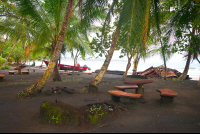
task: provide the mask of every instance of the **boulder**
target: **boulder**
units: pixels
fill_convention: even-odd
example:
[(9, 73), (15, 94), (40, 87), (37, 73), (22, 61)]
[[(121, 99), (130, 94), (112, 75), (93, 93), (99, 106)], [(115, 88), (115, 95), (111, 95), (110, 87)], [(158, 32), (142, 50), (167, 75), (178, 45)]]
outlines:
[(61, 90), (67, 93), (74, 94), (75, 92), (75, 90), (71, 88), (63, 87), (62, 86)]

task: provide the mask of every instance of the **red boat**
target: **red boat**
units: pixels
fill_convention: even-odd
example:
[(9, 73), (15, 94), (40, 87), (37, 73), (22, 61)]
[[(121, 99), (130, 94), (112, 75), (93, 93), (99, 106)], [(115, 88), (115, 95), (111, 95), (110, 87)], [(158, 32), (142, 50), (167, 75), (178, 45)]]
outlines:
[[(60, 64), (60, 70), (73, 70), (74, 68), (74, 66), (68, 65)], [(89, 68), (88, 67), (75, 66), (75, 71), (85, 71)], [(47, 67), (49, 63), (49, 61), (47, 61), (43, 60), (46, 65)], [(59, 64), (58, 65), (59, 67)]]

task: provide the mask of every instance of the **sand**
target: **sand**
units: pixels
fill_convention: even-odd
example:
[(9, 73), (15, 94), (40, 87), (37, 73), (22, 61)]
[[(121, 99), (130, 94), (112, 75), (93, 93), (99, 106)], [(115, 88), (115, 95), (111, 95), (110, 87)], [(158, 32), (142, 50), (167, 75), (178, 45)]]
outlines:
[[(98, 86), (100, 92), (96, 94), (88, 94), (80, 93), (80, 90), (92, 80), (97, 73), (87, 74), (89, 73), (82, 73), (69, 75), (65, 72), (61, 71), (62, 82), (53, 82), (51, 76), (43, 89), (42, 93), (38, 97), (23, 99), (15, 99), (16, 94), (35, 83), (42, 75), (45, 69), (35, 68), (38, 69), (34, 72), (31, 70), (28, 75), (18, 75), (20, 74), (9, 75), (7, 70), (0, 70), (0, 73), (5, 73), (4, 81), (0, 83), (0, 132), (3, 133), (89, 133), (87, 132), (96, 133), (200, 133), (200, 100), (199, 102), (200, 88), (197, 87), (198, 79), (192, 79), (181, 81), (176, 81), (169, 79), (165, 81), (161, 79), (152, 79), (153, 83), (144, 85), (145, 91), (144, 97), (147, 102), (143, 103), (138, 102), (132, 103), (129, 99), (121, 98), (121, 103), (129, 110), (123, 112), (117, 116), (106, 120), (95, 126), (88, 126), (87, 128), (79, 126), (55, 126), (47, 124), (41, 124), (39, 121), (39, 109), (42, 102), (46, 101), (55, 103), (55, 99), (75, 107), (76, 107), (99, 102), (112, 102), (110, 94), (107, 93), (108, 90), (115, 90), (114, 86), (121, 85), (125, 85), (122, 79), (122, 75), (106, 74)], [(174, 98), (174, 102), (170, 104), (166, 103), (160, 104), (160, 94), (155, 90), (164, 88), (168, 88), (178, 93), (178, 96)], [(55, 93), (49, 96), (46, 95), (45, 92), (49, 86), (64, 86), (75, 89), (75, 94), (69, 94), (65, 93), (57, 94)], [(136, 91), (132, 89), (125, 91), (133, 93)], [(128, 81), (136, 78), (127, 78)], [(87, 101), (97, 99), (99, 101)], [(10, 71), (16, 71), (17, 70), (10, 69)]]

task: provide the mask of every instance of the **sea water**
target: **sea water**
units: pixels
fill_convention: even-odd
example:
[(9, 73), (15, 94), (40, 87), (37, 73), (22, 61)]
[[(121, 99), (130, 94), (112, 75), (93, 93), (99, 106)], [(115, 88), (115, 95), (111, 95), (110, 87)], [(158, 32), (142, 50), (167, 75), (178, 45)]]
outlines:
[[(163, 65), (163, 61), (159, 55), (155, 55), (150, 58), (142, 59), (140, 59), (138, 66), (137, 71), (143, 71), (151, 67), (151, 66), (156, 67), (162, 65)], [(168, 60), (167, 61), (167, 68), (175, 69), (180, 72), (182, 73), (185, 67), (186, 61), (186, 59), (182, 58), (183, 56), (178, 54), (173, 56)], [(83, 60), (80, 58), (77, 59), (77, 60), (80, 65), (82, 66), (86, 65), (92, 69), (90, 71), (94, 72), (96, 70), (101, 68), (105, 60), (105, 58), (99, 58), (95, 59), (95, 58)], [(126, 58), (117, 58), (119, 57), (114, 55), (108, 67), (108, 70), (112, 70), (125, 71), (128, 61)], [(191, 62), (190, 65), (188, 73), (189, 77), (198, 79), (200, 76), (200, 64), (195, 60)], [(74, 60), (70, 57), (61, 57), (61, 64), (72, 65), (74, 65)], [(129, 75), (132, 74), (133, 66), (133, 59), (131, 62), (131, 66), (128, 72)], [(35, 61), (35, 65), (38, 66), (40, 66), (42, 62), (40, 61)], [(42, 66), (46, 66), (44, 62)], [(32, 64), (32, 61), (31, 60), (30, 65)], [(25, 63), (28, 65), (29, 63)]]

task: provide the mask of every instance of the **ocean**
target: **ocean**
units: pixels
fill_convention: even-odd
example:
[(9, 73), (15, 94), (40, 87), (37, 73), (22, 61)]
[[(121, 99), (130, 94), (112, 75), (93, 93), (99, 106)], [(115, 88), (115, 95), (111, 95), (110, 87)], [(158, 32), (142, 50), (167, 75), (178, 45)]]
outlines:
[[(163, 65), (163, 62), (160, 56), (159, 55), (155, 55), (150, 58), (144, 59), (146, 60), (140, 59), (138, 66), (137, 71), (143, 71), (147, 69), (152, 66), (155, 67), (162, 65)], [(182, 55), (178, 54), (177, 54), (173, 56), (167, 61), (167, 68), (175, 69), (182, 73), (184, 69), (186, 62), (186, 60), (182, 58)], [(94, 72), (95, 70), (100, 69), (103, 64), (105, 59), (104, 58), (90, 59), (83, 60), (80, 58), (76, 59), (81, 66), (86, 65), (92, 69), (90, 71)], [(120, 59), (115, 53), (109, 65), (108, 70), (115, 70), (124, 71), (126, 70), (127, 62), (128, 60), (125, 58)], [(190, 63), (190, 67), (188, 73), (189, 77), (190, 77), (198, 79), (200, 76), (200, 64), (195, 60)], [(74, 64), (74, 60), (70, 57), (61, 57), (61, 64), (73, 65)], [(128, 74), (131, 74), (133, 69), (133, 59), (131, 62), (131, 66), (128, 72)], [(40, 66), (42, 62), (40, 61), (35, 61), (35, 65), (38, 66)], [(43, 62), (43, 66), (47, 66), (44, 64)], [(31, 66), (32, 62), (32, 60), (30, 63)], [(28, 61), (26, 64), (29, 65)]]

